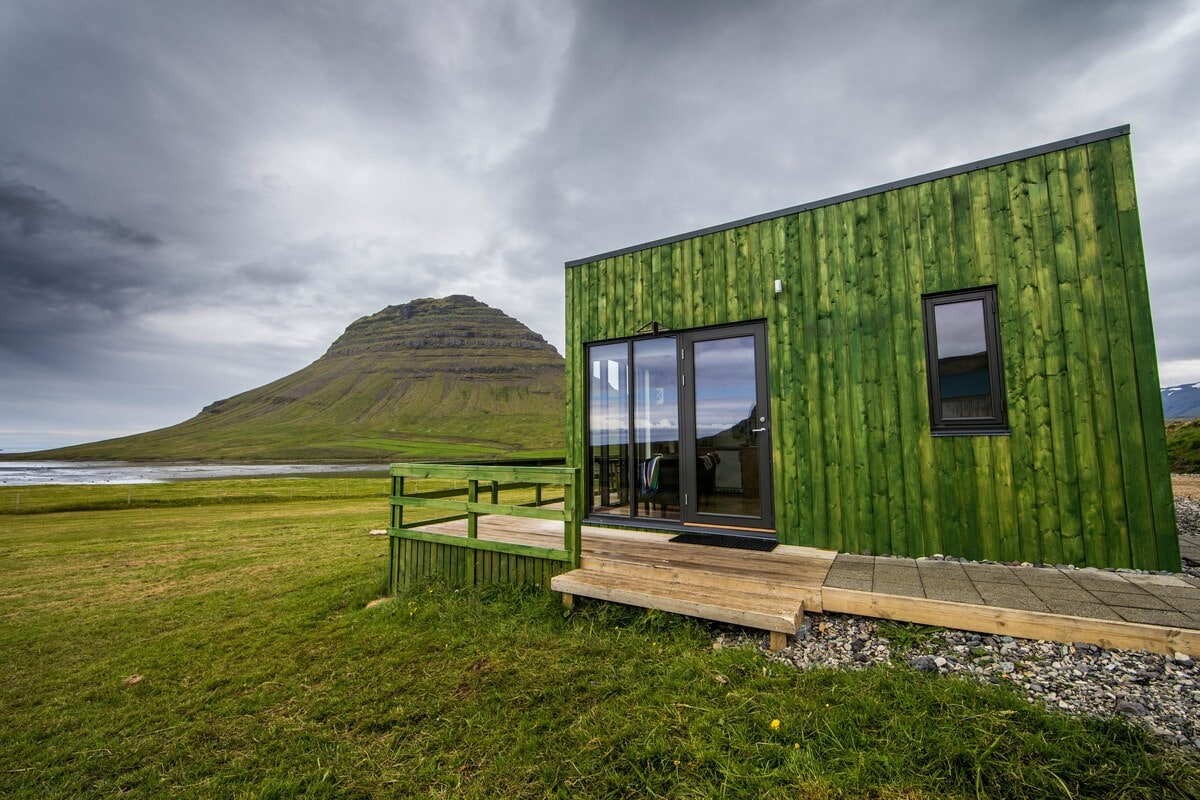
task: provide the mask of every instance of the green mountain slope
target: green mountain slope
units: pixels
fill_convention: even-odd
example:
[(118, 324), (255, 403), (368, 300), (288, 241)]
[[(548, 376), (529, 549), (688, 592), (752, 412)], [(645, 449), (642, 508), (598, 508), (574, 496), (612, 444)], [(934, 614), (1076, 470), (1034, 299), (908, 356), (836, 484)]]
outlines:
[(153, 460), (352, 461), (462, 457), (489, 458), (521, 453), (561, 452), (564, 445), (564, 359), (542, 337), (511, 317), (470, 297), (458, 295), (439, 299), (421, 299), (388, 308), (352, 323), (321, 358), (301, 370), (259, 388), (213, 403), (182, 424), (142, 434), (37, 453), (41, 458)]

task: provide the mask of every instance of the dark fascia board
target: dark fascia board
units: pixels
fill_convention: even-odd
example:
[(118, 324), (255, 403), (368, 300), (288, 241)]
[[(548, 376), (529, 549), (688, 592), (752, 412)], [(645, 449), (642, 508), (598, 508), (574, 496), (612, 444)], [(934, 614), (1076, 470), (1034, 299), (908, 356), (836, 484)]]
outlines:
[(584, 265), (604, 259), (641, 251), (743, 226), (828, 206), (986, 168), (1130, 134), (1130, 126), (1126, 124), (1086, 134), (913, 177), (827, 198), (689, 232), (566, 262), (566, 268)]

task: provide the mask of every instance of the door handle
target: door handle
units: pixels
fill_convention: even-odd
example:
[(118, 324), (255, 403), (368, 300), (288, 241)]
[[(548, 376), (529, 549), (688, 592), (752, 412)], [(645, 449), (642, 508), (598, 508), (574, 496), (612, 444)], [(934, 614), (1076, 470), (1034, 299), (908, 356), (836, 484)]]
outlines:
[(761, 428), (750, 429), (752, 433), (762, 433), (767, 431), (769, 429), (766, 427)]

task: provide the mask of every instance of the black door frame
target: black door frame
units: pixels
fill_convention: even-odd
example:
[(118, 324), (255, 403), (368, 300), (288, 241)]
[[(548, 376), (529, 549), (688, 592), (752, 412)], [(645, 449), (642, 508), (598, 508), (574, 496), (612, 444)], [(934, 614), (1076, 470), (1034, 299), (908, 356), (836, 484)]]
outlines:
[[(738, 529), (738, 535), (762, 535), (774, 537), (774, 511), (771, 445), (771, 421), (765, 322), (753, 322), (725, 326), (676, 332), (680, 353), (679, 419), (681, 464), (691, 465), (686, 469), (681, 469), (681, 488), (685, 494), (681, 501), (681, 522), (685, 525), (715, 526), (728, 529)], [(695, 445), (695, 380), (694, 347), (696, 343), (751, 336), (754, 349), (757, 420), (753, 420), (754, 436), (758, 437), (757, 450), (761, 515), (756, 517), (728, 514), (703, 513), (698, 510), (698, 460)]]
[[(584, 392), (584, 460), (588, 476), (587, 493), (588, 513), (593, 522), (671, 530), (705, 528), (714, 533), (774, 537), (774, 511), (769, 372), (767, 356), (765, 320), (678, 331), (664, 331), (658, 336), (643, 336), (586, 343), (584, 350), (586, 362), (592, 347), (624, 343), (627, 347), (628, 368), (633, 369), (633, 344), (645, 338), (670, 338), (675, 339), (678, 383), (677, 406), (679, 430), (679, 480), (677, 506), (680, 510), (678, 519), (668, 520), (640, 515), (636, 510), (637, 461), (632, 455), (635, 405), (632, 376), (628, 376), (630, 397), (628, 404), (630, 457), (623, 459), (620, 466), (630, 494), (629, 514), (617, 514), (595, 511), (591, 506), (594, 487), (592, 483), (593, 458), (590, 440), (591, 405), (588, 391)], [(752, 335), (754, 344), (757, 408), (757, 416), (766, 418), (752, 427), (766, 428), (759, 436), (759, 482), (762, 514), (758, 517), (717, 514), (702, 514), (696, 511), (697, 468), (683, 466), (689, 463), (695, 465), (695, 375), (693, 361), (695, 343)]]

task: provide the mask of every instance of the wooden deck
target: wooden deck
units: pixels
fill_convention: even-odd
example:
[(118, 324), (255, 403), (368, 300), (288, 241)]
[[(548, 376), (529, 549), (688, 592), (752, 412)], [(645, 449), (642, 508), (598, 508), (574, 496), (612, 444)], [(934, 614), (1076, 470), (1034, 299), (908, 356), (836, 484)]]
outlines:
[[(783, 545), (768, 553), (670, 542), (664, 534), (584, 526), (582, 533), (583, 548), (580, 568), (552, 578), (551, 585), (569, 605), (577, 595), (746, 626), (772, 632), (772, 646), (781, 647), (786, 636), (795, 634), (805, 611), (822, 611), (822, 585), (836, 555), (829, 551)], [(562, 537), (560, 527), (537, 520), (506, 517), (487, 517), (479, 519), (478, 538), (544, 547)], [(448, 521), (421, 529), (439, 533), (466, 536), (465, 523)]]
[[(771, 553), (668, 542), (669, 535), (583, 525), (581, 567), (553, 577), (550, 584), (570, 606), (577, 595), (745, 626), (771, 632), (771, 649), (783, 648), (787, 636), (796, 634), (805, 611), (846, 613), (895, 620), (949, 626), (988, 633), (1154, 651), (1170, 655), (1178, 651), (1200, 657), (1200, 631), (1195, 624), (1149, 624), (1022, 609), (1021, 604), (975, 600), (954, 603), (950, 597), (904, 596), (877, 584), (866, 591), (849, 588), (830, 574), (838, 554), (828, 551), (779, 544)], [(553, 548), (562, 538), (562, 525), (542, 520), (487, 515), (478, 519), (478, 539)], [(420, 530), (466, 537), (465, 520), (424, 526)], [(1187, 583), (1171, 590), (1184, 593), (1200, 615), (1200, 587)], [(882, 559), (878, 569), (894, 570), (899, 567), (890, 559)], [(855, 568), (851, 562), (840, 569)], [(1168, 578), (1151, 576), (1160, 582)]]

